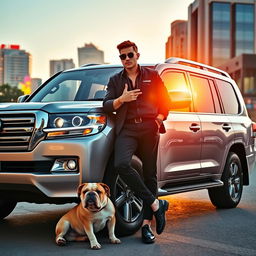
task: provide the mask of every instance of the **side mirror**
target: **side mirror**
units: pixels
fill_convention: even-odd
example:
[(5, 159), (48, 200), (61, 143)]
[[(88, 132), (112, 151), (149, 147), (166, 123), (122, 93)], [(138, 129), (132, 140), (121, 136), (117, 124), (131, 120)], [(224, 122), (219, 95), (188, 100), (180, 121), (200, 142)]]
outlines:
[(171, 109), (180, 109), (189, 107), (192, 101), (192, 98), (190, 93), (186, 91), (171, 90), (170, 92), (169, 90), (169, 95), (171, 102)]
[(17, 100), (18, 103), (21, 103), (26, 101), (26, 99), (31, 95), (21, 95), (23, 96), (19, 96)]

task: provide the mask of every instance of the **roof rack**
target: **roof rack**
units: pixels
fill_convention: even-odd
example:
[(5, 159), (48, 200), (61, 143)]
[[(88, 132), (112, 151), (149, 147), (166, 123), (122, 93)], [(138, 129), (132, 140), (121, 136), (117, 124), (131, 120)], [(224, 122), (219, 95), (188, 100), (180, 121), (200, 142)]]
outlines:
[(173, 58), (167, 58), (169, 59), (165, 60), (165, 63), (176, 64), (178, 64), (190, 66), (192, 67), (201, 69), (207, 71), (215, 73), (226, 77), (231, 78), (229, 74), (228, 73), (224, 71), (211, 66), (206, 65), (201, 63), (189, 60), (181, 58), (171, 57)]
[(100, 64), (94, 63), (87, 63), (89, 64), (84, 64), (79, 67), (85, 67), (97, 65), (101, 65)]

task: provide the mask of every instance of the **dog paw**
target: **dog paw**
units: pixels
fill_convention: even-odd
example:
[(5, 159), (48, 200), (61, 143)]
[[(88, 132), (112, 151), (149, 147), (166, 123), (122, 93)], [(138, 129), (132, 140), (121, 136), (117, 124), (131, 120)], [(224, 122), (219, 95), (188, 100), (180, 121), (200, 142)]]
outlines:
[(98, 250), (96, 249), (101, 249), (101, 245), (98, 243), (94, 243), (96, 244), (91, 244), (91, 249)]
[(110, 242), (113, 244), (120, 244), (121, 242), (121, 240), (117, 238), (113, 238), (115, 239), (110, 239)]
[(64, 238), (60, 237), (56, 239), (56, 241), (57, 245), (62, 246), (66, 245), (66, 240)]

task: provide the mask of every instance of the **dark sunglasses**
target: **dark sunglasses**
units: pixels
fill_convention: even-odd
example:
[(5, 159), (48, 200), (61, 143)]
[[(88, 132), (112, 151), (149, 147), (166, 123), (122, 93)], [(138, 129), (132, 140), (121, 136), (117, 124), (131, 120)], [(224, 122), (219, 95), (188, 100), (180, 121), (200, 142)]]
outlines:
[(129, 54), (123, 54), (119, 55), (119, 56), (121, 60), (125, 60), (128, 55), (129, 59), (133, 58), (134, 57), (134, 53), (132, 52), (127, 53)]

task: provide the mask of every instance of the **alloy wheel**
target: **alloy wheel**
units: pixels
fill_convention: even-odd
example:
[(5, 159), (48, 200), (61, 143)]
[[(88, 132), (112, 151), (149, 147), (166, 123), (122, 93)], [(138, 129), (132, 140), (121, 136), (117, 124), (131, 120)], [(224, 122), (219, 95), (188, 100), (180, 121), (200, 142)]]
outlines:
[(118, 175), (116, 183), (115, 196), (115, 203), (116, 209), (121, 217), (125, 222), (133, 222), (137, 220), (141, 214), (142, 212), (143, 206), (143, 202), (126, 184)]
[(235, 201), (239, 199), (241, 190), (241, 178), (239, 174), (239, 167), (237, 163), (232, 161), (230, 164), (229, 172), (228, 185), (230, 197), (231, 197), (233, 201)]

